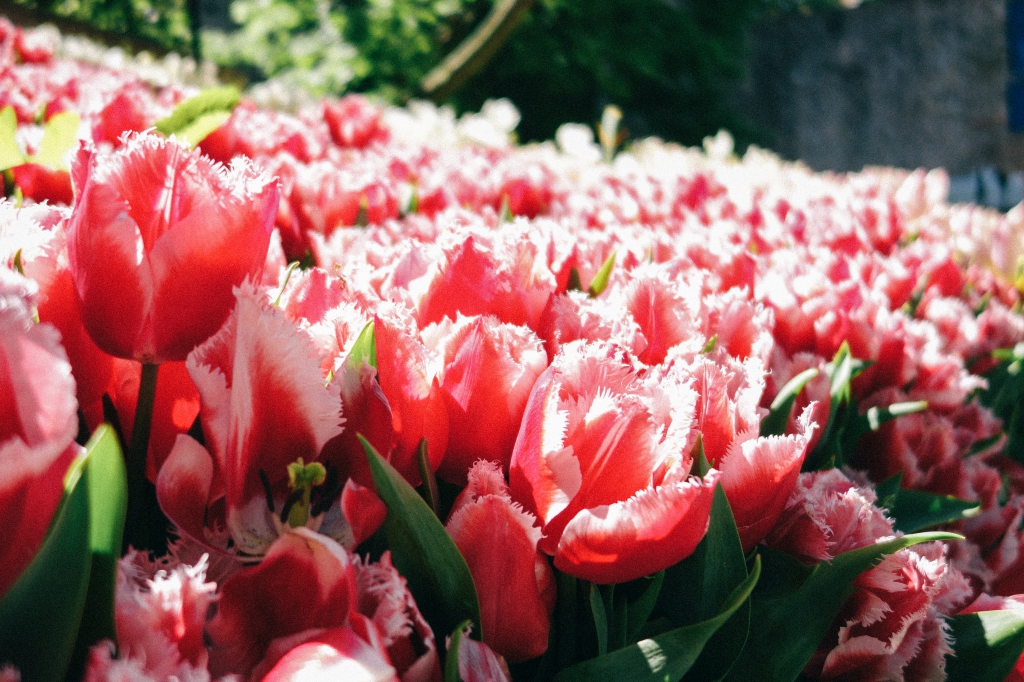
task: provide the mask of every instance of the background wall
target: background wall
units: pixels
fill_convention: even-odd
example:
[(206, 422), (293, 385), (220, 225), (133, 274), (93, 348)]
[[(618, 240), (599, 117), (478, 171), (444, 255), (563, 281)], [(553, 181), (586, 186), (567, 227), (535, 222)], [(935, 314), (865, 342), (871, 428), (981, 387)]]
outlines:
[(750, 31), (747, 76), (738, 96), (739, 111), (761, 129), (768, 144), (787, 158), (803, 160), (816, 169), (855, 170), (873, 163), (909, 168), (944, 166), (953, 175), (970, 175), (981, 169), (997, 169), (1003, 176), (1024, 168), (1024, 136), (1008, 132), (1006, 108), (1007, 62), (1006, 51), (1006, 0), (881, 0), (850, 10), (820, 10), (810, 14), (794, 13), (760, 19)]

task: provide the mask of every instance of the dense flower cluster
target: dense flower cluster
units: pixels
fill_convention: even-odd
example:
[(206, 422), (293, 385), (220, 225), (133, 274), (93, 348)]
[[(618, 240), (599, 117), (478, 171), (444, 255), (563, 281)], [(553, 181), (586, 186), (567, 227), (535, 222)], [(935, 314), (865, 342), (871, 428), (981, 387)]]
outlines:
[[(588, 128), (566, 125), (555, 143), (518, 147), (508, 141), (517, 115), (501, 102), (459, 122), (426, 104), (388, 112), (352, 96), (292, 116), (243, 103), (193, 150), (150, 129), (193, 92), (179, 86), (155, 88), (135, 75), (58, 59), (35, 34), (1, 23), (0, 107), (12, 106), (27, 162), (10, 169), (0, 217), (0, 599), (36, 554), (59, 502), (64, 473), (98, 424), (114, 419), (131, 443), (148, 365), (160, 364), (144, 471), (174, 532), (171, 544), (121, 558), (115, 605), (117, 641), (94, 642), (84, 665), (85, 679), (305, 679), (440, 680), (447, 642), (415, 595), (424, 581), (380, 545), (387, 509), (371, 447), (411, 486), (421, 486), (441, 517), (471, 576), (480, 620), (463, 630), (456, 666), (463, 680), (504, 679), (548, 650), (565, 579), (591, 582), (590, 605), (615, 584), (637, 584), (688, 559), (708, 534), (716, 488), (724, 491), (743, 553), (778, 552), (808, 566), (903, 535), (875, 485), (975, 502), (979, 513), (952, 526), (967, 539), (901, 549), (860, 574), (802, 673), (814, 680), (941, 680), (956, 644), (945, 619), (961, 611), (1018, 610), (1024, 587), (1024, 454), (1008, 450), (1003, 423), (980, 398), (999, 351), (1024, 341), (1019, 292), (991, 267), (1014, 269), (1015, 214), (1002, 217), (948, 207), (942, 171), (821, 176), (753, 149), (740, 160), (721, 136), (700, 152), (647, 139), (605, 162)], [(34, 162), (45, 121), (63, 110), (79, 115), (78, 144), (61, 169)], [(803, 389), (779, 412), (795, 377)]]

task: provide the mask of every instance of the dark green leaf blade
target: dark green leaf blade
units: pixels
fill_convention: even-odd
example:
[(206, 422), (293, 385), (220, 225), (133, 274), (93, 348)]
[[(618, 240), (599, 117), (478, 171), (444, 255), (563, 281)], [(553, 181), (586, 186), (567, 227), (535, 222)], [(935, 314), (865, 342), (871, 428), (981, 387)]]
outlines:
[(383, 526), (396, 568), (407, 581), (408, 587), (421, 611), (436, 632), (446, 635), (465, 620), (473, 621), (477, 638), (482, 637), (479, 606), (474, 583), (466, 562), (444, 527), (423, 499), (395, 469), (377, 453), (371, 444), (360, 435), (359, 439), (367, 455), (377, 493), (389, 511)]
[(756, 559), (750, 575), (733, 591), (719, 613), (711, 619), (678, 628), (599, 657), (584, 661), (562, 671), (554, 678), (556, 682), (597, 682), (627, 680), (639, 682), (646, 680), (661, 682), (673, 682), (682, 678), (690, 669), (711, 637), (746, 602), (758, 580), (761, 569), (760, 560)]
[[(666, 570), (666, 580), (659, 603), (659, 613), (678, 625), (685, 625), (708, 619), (715, 615), (732, 590), (748, 576), (744, 553), (731, 509), (722, 487), (718, 485), (715, 490), (708, 532), (692, 555), (678, 564)], [(744, 646), (749, 625), (749, 602), (745, 602), (729, 620), (712, 637), (712, 643), (698, 659), (688, 675), (688, 679), (703, 680), (718, 680), (726, 674)]]
[(627, 643), (634, 642), (655, 608), (665, 579), (665, 570), (654, 575), (638, 579), (632, 584), (643, 587), (640, 593), (628, 602), (628, 609), (624, 637)]
[[(876, 564), (883, 556), (918, 543), (940, 540), (963, 539), (957, 534), (940, 532), (910, 535), (846, 552), (813, 568), (798, 588), (761, 599), (756, 592), (751, 601), (751, 628), (746, 646), (726, 679), (735, 682), (757, 679), (772, 682), (789, 682), (795, 680), (817, 647), (832, 621), (853, 590), (852, 583), (860, 573)], [(775, 585), (786, 582), (784, 577), (767, 580)], [(779, 633), (785, 633), (785, 647), (779, 644)]]
[(10, 662), (20, 670), (23, 680), (54, 682), (65, 680), (80, 624), (88, 586), (91, 561), (89, 519), (89, 471), (87, 466), (76, 480), (71, 483), (45, 542), (33, 561), (0, 602), (0, 661)]
[(920, 491), (900, 489), (896, 494), (888, 507), (894, 520), (894, 526), (896, 530), (907, 533), (915, 532), (941, 524), (962, 520), (976, 515), (980, 509), (980, 503), (949, 496)]
[(127, 475), (124, 459), (116, 433), (110, 425), (102, 424), (86, 444), (90, 517), (89, 526), (90, 551), (92, 556), (89, 583), (82, 623), (75, 648), (74, 665), (84, 665), (89, 647), (103, 639), (117, 641), (114, 617), (114, 603), (117, 573), (117, 563), (120, 556), (127, 506)]
[(1006, 610), (980, 612), (955, 616), (949, 619), (954, 641), (954, 656), (946, 660), (947, 682), (1002, 682), (1014, 667), (1024, 649), (1024, 614)]

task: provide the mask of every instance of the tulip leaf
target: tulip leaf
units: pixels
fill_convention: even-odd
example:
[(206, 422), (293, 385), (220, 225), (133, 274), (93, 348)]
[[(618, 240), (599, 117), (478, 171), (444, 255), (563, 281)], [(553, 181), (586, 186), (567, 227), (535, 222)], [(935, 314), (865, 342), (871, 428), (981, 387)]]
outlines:
[(608, 616), (603, 595), (601, 589), (598, 585), (591, 584), (589, 592), (589, 601), (596, 631), (598, 648), (598, 655), (605, 655), (608, 651)]
[(0, 171), (4, 171), (25, 163), (26, 159), (16, 140), (17, 116), (12, 106), (9, 105), (0, 110)]
[[(766, 575), (762, 587), (751, 598), (751, 622), (757, 625), (750, 630), (745, 647), (726, 679), (737, 682), (755, 679), (771, 682), (789, 682), (795, 680), (822, 640), (833, 620), (854, 590), (852, 583), (862, 572), (877, 564), (884, 556), (919, 543), (963, 538), (953, 533), (931, 532), (906, 536), (852, 550), (810, 568), (801, 566), (794, 560), (788, 564), (784, 561), (766, 562)], [(769, 568), (777, 570), (793, 564), (792, 575), (769, 575)], [(785, 633), (785, 646), (780, 646), (780, 633)]]
[(29, 158), (28, 162), (44, 166), (57, 170), (68, 170), (68, 165), (65, 160), (66, 154), (78, 144), (78, 134), (80, 123), (79, 115), (70, 111), (66, 111), (54, 115), (47, 121), (38, 152)]
[(616, 255), (614, 251), (606, 260), (592, 280), (588, 290), (589, 297), (595, 298), (599, 296), (606, 288), (608, 284), (613, 267), (614, 267)]
[(345, 362), (350, 368), (358, 370), (364, 364), (370, 364), (372, 367), (377, 368), (377, 357), (375, 339), (374, 324), (371, 320), (362, 330), (353, 345)]
[(638, 594), (628, 601), (628, 610), (626, 618), (624, 637), (625, 643), (630, 643), (634, 642), (656, 607), (658, 599), (665, 580), (666, 571), (661, 571), (654, 575), (641, 578), (631, 582), (628, 587), (640, 590)]
[(90, 574), (91, 554), (89, 479), (93, 475), (88, 466), (83, 466), (80, 476), (71, 476), (63, 500), (42, 547), (29, 566), (0, 602), (0, 661), (9, 662), (20, 670), (22, 679), (43, 682), (56, 682), (64, 680), (67, 674), (83, 614)]
[(217, 111), (203, 114), (181, 130), (174, 134), (191, 147), (195, 147), (209, 135), (219, 128), (231, 118), (231, 111)]
[[(189, 127), (197, 123), (207, 114), (231, 112), (239, 102), (241, 97), (239, 90), (232, 86), (223, 86), (204, 90), (197, 95), (179, 103), (169, 116), (156, 122), (155, 126), (158, 131), (166, 136), (176, 135), (181, 137)], [(189, 139), (194, 144), (198, 144), (199, 140), (193, 140)]]
[(86, 446), (87, 455), (86, 466), (89, 473), (87, 481), (89, 502), (89, 540), (91, 556), (90, 576), (81, 629), (78, 634), (74, 662), (78, 665), (84, 665), (89, 647), (103, 639), (117, 641), (114, 620), (114, 599), (117, 576), (117, 563), (121, 553), (123, 531), (127, 508), (127, 475), (124, 459), (116, 433), (110, 425), (103, 424), (95, 432)]
[(945, 495), (941, 495), (922, 491), (899, 489), (889, 499), (885, 505), (894, 520), (894, 529), (906, 533), (911, 533), (941, 524), (957, 521), (975, 516), (980, 510), (980, 503)]
[(951, 627), (954, 644), (954, 656), (946, 659), (947, 682), (1002, 682), (1012, 670), (1024, 650), (1024, 614), (1010, 610), (979, 612), (954, 616), (947, 621)]
[(459, 651), (464, 631), (470, 627), (470, 621), (466, 620), (461, 623), (451, 632), (444, 670), (444, 682), (462, 682), (459, 670)]
[(818, 368), (809, 368), (790, 379), (782, 388), (769, 407), (769, 414), (761, 421), (760, 436), (783, 435), (789, 422), (793, 406), (798, 396), (808, 382), (818, 376), (819, 372)]
[[(659, 600), (658, 613), (668, 618), (676, 626), (692, 624), (713, 617), (735, 587), (748, 577), (744, 553), (731, 509), (720, 483), (715, 489), (708, 531), (693, 553), (685, 560), (666, 570), (666, 577)], [(726, 674), (744, 646), (749, 628), (750, 606), (746, 601), (714, 636), (711, 644), (696, 662), (686, 679), (719, 680)]]
[(566, 291), (582, 291), (582, 285), (580, 275), (578, 270), (575, 266), (571, 267), (566, 287)]
[(829, 417), (817, 446), (806, 458), (802, 468), (805, 472), (843, 466), (846, 452), (855, 445), (860, 436), (868, 430), (868, 420), (858, 414), (852, 396), (851, 381), (872, 363), (853, 358), (848, 343), (844, 340), (831, 362), (825, 366), (830, 382), (830, 404)]
[(367, 440), (359, 434), (359, 439), (367, 455), (377, 493), (386, 506), (388, 511), (383, 527), (395, 566), (406, 580), (410, 591), (424, 616), (440, 636), (446, 635), (467, 618), (475, 625), (476, 637), (483, 638), (478, 600), (474, 583), (467, 564), (450, 536), (435, 514), (410, 484), (385, 460), (381, 457)]
[(662, 634), (636, 643), (613, 652), (584, 661), (562, 671), (554, 677), (555, 682), (614, 681), (618, 680), (672, 682), (679, 680), (690, 670), (708, 641), (748, 599), (758, 580), (761, 570), (760, 558), (756, 558), (749, 576), (733, 590), (717, 614), (713, 618), (671, 630)]

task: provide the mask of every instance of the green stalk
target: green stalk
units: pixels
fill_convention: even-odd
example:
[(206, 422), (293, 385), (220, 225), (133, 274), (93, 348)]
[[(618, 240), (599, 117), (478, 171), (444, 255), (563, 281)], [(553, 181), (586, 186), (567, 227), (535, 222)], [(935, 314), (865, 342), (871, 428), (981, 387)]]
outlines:
[(162, 515), (157, 504), (155, 487), (145, 475), (159, 364), (143, 363), (134, 423), (126, 460), (128, 483), (128, 506), (123, 549), (131, 546), (140, 551), (154, 551), (159, 555), (165, 551), (165, 547), (161, 546), (165, 533), (162, 523)]

